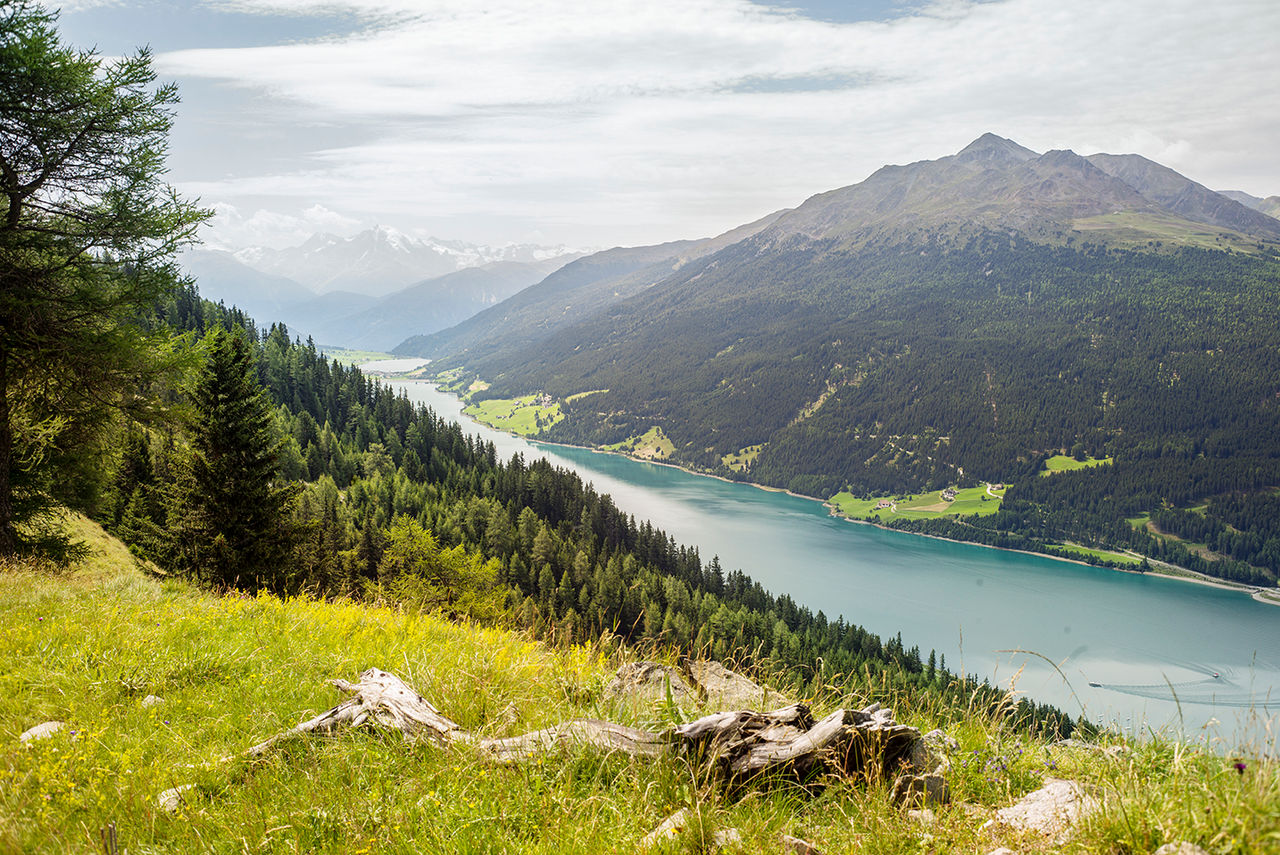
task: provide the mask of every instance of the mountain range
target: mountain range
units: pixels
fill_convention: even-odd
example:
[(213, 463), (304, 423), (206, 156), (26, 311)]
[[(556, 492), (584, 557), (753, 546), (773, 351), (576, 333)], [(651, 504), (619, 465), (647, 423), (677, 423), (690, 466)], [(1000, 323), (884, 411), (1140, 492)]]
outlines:
[(522, 245), (491, 247), (457, 241), (421, 240), (381, 225), (348, 238), (319, 233), (298, 246), (286, 249), (251, 247), (234, 252), (202, 248), (187, 251), (181, 259), (186, 270), (198, 280), (205, 297), (238, 306), (257, 319), (285, 322), (291, 330), (326, 345), (385, 351), (410, 336), (449, 327), (533, 284), (583, 253), (565, 248)]
[(670, 459), (695, 468), (825, 496), (842, 489), (864, 492), (915, 490), (977, 477), (1008, 481), (1053, 450), (1084, 448), (1100, 456), (1158, 449), (1215, 447), (1219, 453), (1268, 454), (1279, 433), (1280, 317), (1280, 221), (1141, 156), (1034, 151), (989, 133), (952, 156), (882, 169), (857, 184), (824, 193), (714, 239), (608, 251), (576, 260), (537, 284), (448, 330), (409, 339), (394, 350), (398, 355), (431, 357), (442, 369), (460, 368), (492, 385), (476, 397), (507, 397), (541, 390), (562, 401), (568, 417), (543, 433), (547, 438), (603, 446), (634, 439), (658, 426), (671, 441)]

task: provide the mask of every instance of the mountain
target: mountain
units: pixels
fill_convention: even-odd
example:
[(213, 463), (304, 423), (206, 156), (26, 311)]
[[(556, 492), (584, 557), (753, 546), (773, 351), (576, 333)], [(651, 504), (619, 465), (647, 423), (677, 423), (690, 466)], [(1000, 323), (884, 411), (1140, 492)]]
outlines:
[(1256, 197), (1241, 191), (1218, 191), (1221, 195), (1238, 202), (1254, 210), (1276, 218), (1280, 218), (1280, 196), (1275, 195), (1264, 198)]
[(1094, 154), (1086, 158), (1105, 172), (1121, 180), (1145, 197), (1189, 220), (1267, 237), (1273, 240), (1280, 239), (1280, 221), (1224, 195), (1214, 192), (1167, 167), (1135, 154), (1120, 155)]
[(542, 434), (550, 439), (601, 446), (625, 442), (658, 426), (674, 445), (669, 459), (705, 471), (746, 478), (742, 454), (750, 449), (749, 478), (824, 498), (843, 488), (862, 494), (913, 491), (974, 479), (1017, 481), (1055, 449), (1083, 449), (1098, 457), (1157, 460), (1171, 473), (1202, 452), (1254, 462), (1280, 484), (1280, 386), (1280, 245), (1274, 222), (1146, 159), (1034, 151), (989, 134), (950, 157), (881, 169), (863, 182), (819, 195), (715, 243), (613, 250), (576, 261), (552, 277), (449, 331), (405, 343), (397, 352), (432, 357), (442, 369), (460, 367), (492, 384), (477, 397), (506, 397), (542, 390), (560, 400), (567, 416)]
[(278, 319), (287, 309), (318, 299), (316, 292), (292, 278), (260, 271), (243, 263), (231, 253), (225, 251), (199, 248), (185, 251), (179, 260), (183, 268), (198, 280), (201, 292), (207, 299), (239, 307), (255, 318)]
[(409, 337), (391, 351), (397, 355), (413, 356), (451, 352), (466, 353), (472, 359), (508, 356), (618, 300), (640, 293), (684, 266), (743, 239), (773, 223), (784, 212), (778, 212), (713, 238), (633, 248), (614, 248), (573, 261), (535, 285), (451, 328), (435, 334)]
[(332, 314), (322, 323), (316, 325), (314, 336), (323, 342), (357, 349), (387, 351), (412, 335), (430, 333), (452, 326), (536, 283), (575, 257), (570, 255), (532, 262), (504, 261), (468, 268), (419, 282), (344, 314)]
[(490, 247), (462, 242), (415, 238), (389, 227), (379, 226), (347, 238), (317, 233), (299, 246), (285, 249), (250, 247), (234, 253), (238, 261), (260, 272), (289, 277), (320, 293), (343, 290), (383, 297), (415, 283), (466, 268), (501, 262), (535, 263), (574, 253), (565, 247), (544, 247), (529, 245)]

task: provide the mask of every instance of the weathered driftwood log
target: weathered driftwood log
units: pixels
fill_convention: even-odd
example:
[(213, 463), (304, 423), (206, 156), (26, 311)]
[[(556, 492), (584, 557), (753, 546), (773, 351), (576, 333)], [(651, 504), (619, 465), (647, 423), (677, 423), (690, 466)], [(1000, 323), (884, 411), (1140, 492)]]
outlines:
[(605, 721), (589, 719), (577, 719), (521, 736), (496, 739), (490, 738), (476, 741), (479, 748), (493, 760), (504, 763), (512, 763), (562, 747), (588, 746), (606, 750), (618, 750), (633, 756), (658, 756), (668, 749), (668, 743), (662, 735)]
[(341, 679), (332, 679), (331, 684), (352, 697), (323, 713), (248, 749), (239, 756), (250, 757), (261, 755), (281, 741), (312, 733), (333, 731), (345, 726), (359, 726), (371, 719), (387, 728), (399, 730), (408, 738), (424, 735), (439, 741), (447, 741), (456, 733), (461, 733), (458, 725), (440, 714), (438, 710), (395, 675), (374, 668), (361, 673), (359, 683), (353, 684)]
[[(471, 744), (495, 762), (510, 763), (562, 748), (592, 747), (647, 758), (672, 752), (693, 760), (707, 773), (735, 785), (767, 773), (781, 773), (806, 782), (825, 774), (872, 780), (897, 771), (917, 774), (933, 770), (919, 767), (921, 735), (917, 729), (894, 722), (890, 711), (876, 704), (864, 709), (840, 709), (816, 722), (806, 704), (795, 704), (770, 712), (737, 711), (713, 713), (660, 734), (595, 719), (576, 719), (520, 736), (501, 738), (477, 738), (441, 714), (435, 707), (395, 675), (374, 668), (362, 673), (358, 684), (336, 679), (331, 683), (352, 696), (328, 711), (247, 749), (237, 757), (258, 757), (286, 739), (371, 723), (402, 732), (407, 739), (426, 738), (442, 743), (459, 742)], [(162, 806), (174, 810), (185, 787), (162, 793)]]

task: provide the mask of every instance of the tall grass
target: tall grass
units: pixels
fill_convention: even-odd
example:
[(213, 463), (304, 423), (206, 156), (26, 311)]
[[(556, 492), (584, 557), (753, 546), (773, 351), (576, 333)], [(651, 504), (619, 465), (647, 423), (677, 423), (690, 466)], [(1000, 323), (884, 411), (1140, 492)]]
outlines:
[[(611, 700), (603, 690), (619, 662), (613, 645), (555, 646), (522, 634), (348, 602), (218, 596), (145, 576), (123, 549), (85, 521), (77, 522), (96, 554), (72, 574), (10, 564), (0, 574), (0, 852), (100, 852), (99, 829), (114, 821), (121, 850), (133, 853), (246, 852), (628, 852), (667, 815), (684, 807), (693, 819), (669, 849), (708, 852), (717, 829), (737, 828), (745, 851), (777, 851), (780, 832), (811, 839), (827, 852), (988, 852), (1004, 839), (982, 829), (983, 810), (1007, 804), (1052, 775), (1076, 777), (1102, 796), (1107, 807), (1084, 825), (1068, 851), (1147, 852), (1166, 841), (1188, 839), (1219, 852), (1280, 851), (1280, 793), (1274, 762), (1219, 757), (1156, 738), (1113, 754), (1030, 742), (997, 716), (939, 707), (899, 711), (923, 731), (940, 724), (961, 744), (948, 777), (957, 802), (924, 823), (890, 804), (887, 782), (833, 782), (819, 790), (776, 785), (732, 798), (679, 761), (644, 761), (586, 751), (565, 751), (506, 768), (485, 763), (466, 747), (443, 748), (368, 729), (297, 741), (257, 761), (219, 761), (334, 704), (340, 697), (325, 681), (376, 667), (397, 672), (463, 727), (487, 735), (512, 735), (580, 715), (656, 728), (700, 713), (660, 701), (650, 704)], [(869, 685), (851, 693), (834, 679), (811, 699), (820, 712), (835, 705), (898, 700)], [(156, 794), (186, 782), (198, 784), (175, 815), (158, 809)], [(67, 723), (58, 735), (27, 745), (18, 743), (19, 733), (51, 718)], [(148, 694), (163, 701), (144, 707)]]

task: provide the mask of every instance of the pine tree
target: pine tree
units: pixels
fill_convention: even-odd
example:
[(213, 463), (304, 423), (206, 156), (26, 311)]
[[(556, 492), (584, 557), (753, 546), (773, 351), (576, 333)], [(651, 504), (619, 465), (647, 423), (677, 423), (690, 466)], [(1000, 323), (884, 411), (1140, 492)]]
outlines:
[(276, 433), (269, 402), (257, 379), (252, 350), (241, 332), (230, 333), (219, 327), (207, 336), (208, 358), (192, 398), (196, 416), (189, 459), (180, 473), (170, 513), (175, 568), (209, 585), (286, 592), (292, 580), (289, 568), (294, 529), (288, 508), (297, 490), (278, 475), (278, 451), (280, 438)]

